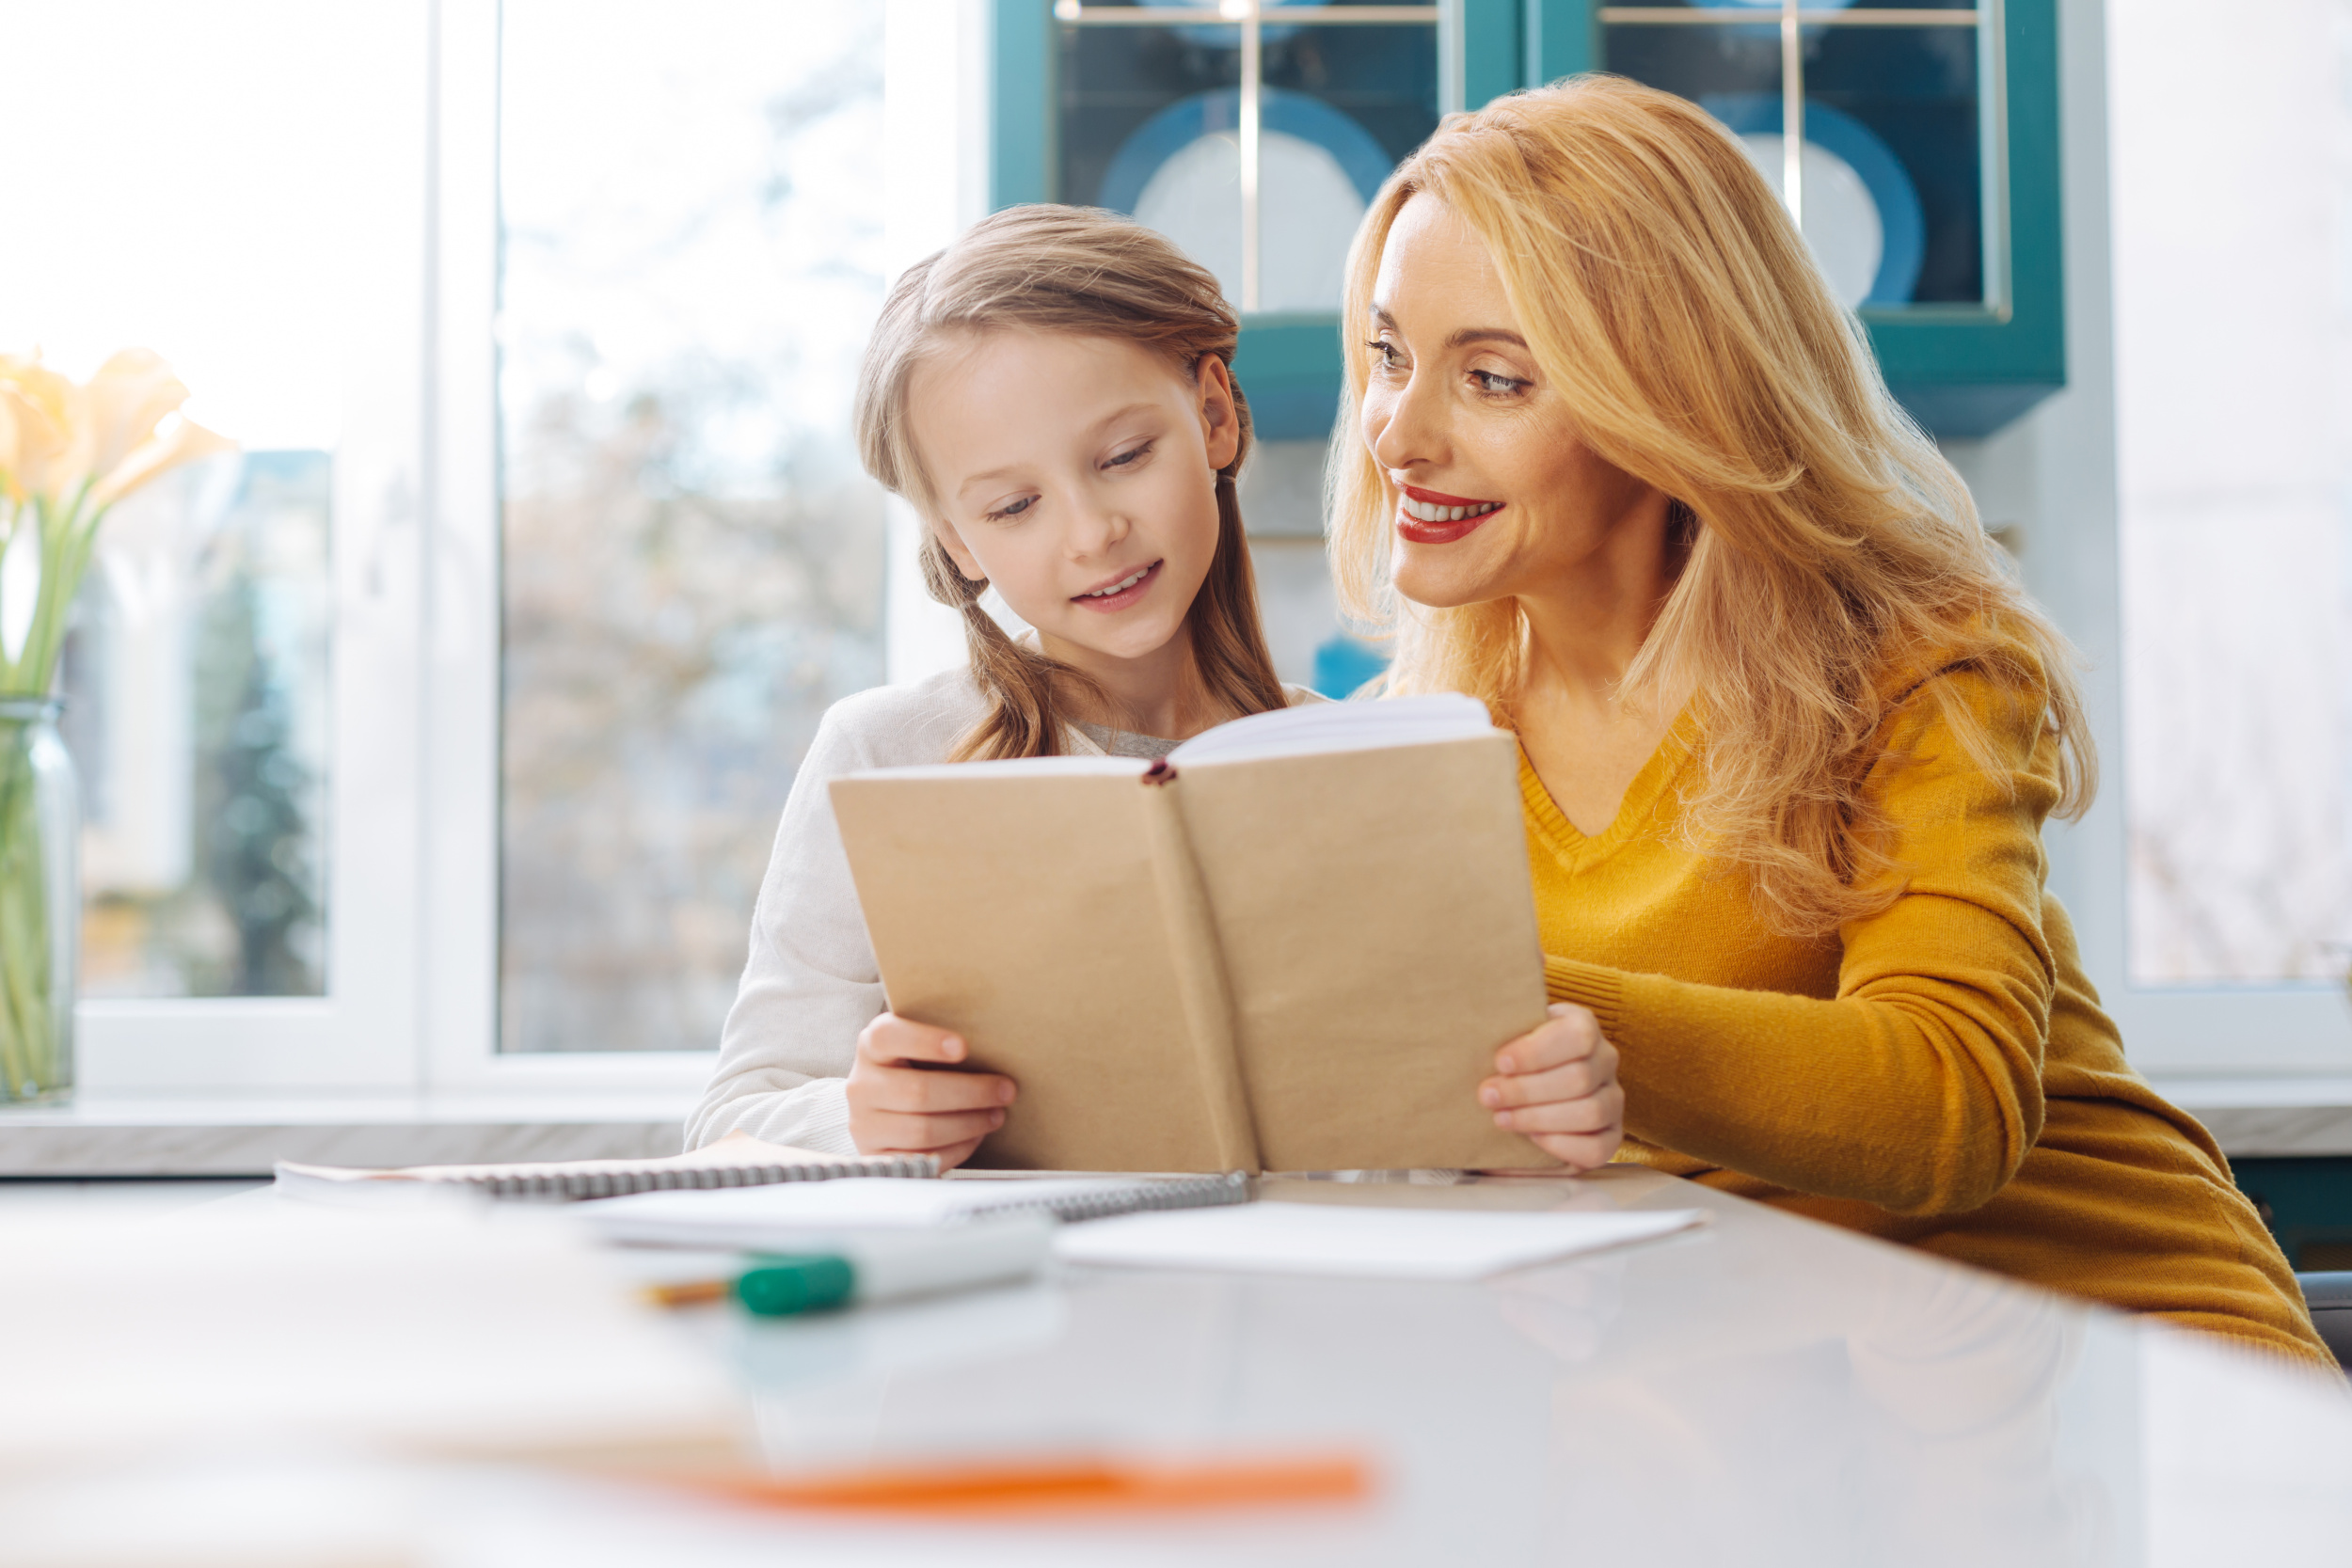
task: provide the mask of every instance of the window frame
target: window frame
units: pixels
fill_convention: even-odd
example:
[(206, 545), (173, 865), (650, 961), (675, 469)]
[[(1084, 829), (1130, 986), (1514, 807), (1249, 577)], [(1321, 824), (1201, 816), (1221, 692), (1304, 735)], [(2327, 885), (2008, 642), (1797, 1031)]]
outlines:
[(497, 0), (439, 0), (431, 245), (434, 257), (428, 457), (433, 500), (421, 658), (425, 688), (423, 812), (422, 978), (417, 1069), (424, 1087), (501, 1094), (555, 1090), (692, 1090), (709, 1081), (718, 1044), (664, 1052), (503, 1053), (500, 1049), (500, 937), (502, 597), (498, 328), (501, 240), (499, 194), (500, 15)]
[[(415, 240), (430, 197), (424, 161), (408, 157), (378, 201), (381, 256), (354, 318), (342, 434), (334, 453), (330, 520), (330, 732), (326, 875), (326, 991), (323, 996), (78, 1000), (75, 1010), (77, 1086), (94, 1092), (389, 1089), (415, 1087), (418, 1019), (422, 688), (420, 636), (427, 525), (424, 468), (420, 460), (425, 363), (426, 255)], [(414, 106), (401, 136), (421, 150), (430, 137), (433, 35), (430, 0), (400, 0), (402, 46), (379, 63), (406, 80), (400, 101)]]
[(335, 454), (331, 542), (334, 596), (326, 992), (324, 997), (86, 1000), (76, 1006), (78, 1085), (98, 1093), (301, 1091), (451, 1091), (497, 1095), (596, 1090), (688, 1092), (708, 1082), (717, 1044), (674, 1052), (501, 1053), (498, 1048), (501, 582), (496, 326), (499, 254), (497, 0), (392, 0), (403, 7), (406, 47), (382, 68), (404, 73), (413, 109), (402, 182), (382, 193), (387, 292), (354, 310), (363, 335), (351, 367), (346, 425)]

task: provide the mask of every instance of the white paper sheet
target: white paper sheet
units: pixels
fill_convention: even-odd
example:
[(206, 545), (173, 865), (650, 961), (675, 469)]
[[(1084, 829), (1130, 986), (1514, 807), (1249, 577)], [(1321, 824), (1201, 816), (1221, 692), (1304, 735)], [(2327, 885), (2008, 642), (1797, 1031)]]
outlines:
[(1705, 1211), (1507, 1212), (1383, 1208), (1270, 1201), (1228, 1208), (1138, 1214), (1064, 1227), (1056, 1239), (1056, 1255), (1067, 1262), (1102, 1265), (1385, 1278), (1464, 1280), (1661, 1236), (1704, 1223)]
[(921, 1227), (958, 1223), (989, 1214), (1040, 1209), (1077, 1217), (1089, 1209), (1136, 1206), (1155, 1196), (1166, 1202), (1200, 1189), (1198, 1199), (1226, 1197), (1221, 1178), (1194, 1178), (1172, 1183), (1126, 1176), (1003, 1180), (913, 1180), (855, 1178), (723, 1190), (651, 1193), (580, 1203), (573, 1212), (603, 1240), (624, 1244), (781, 1249), (812, 1234), (877, 1228)]

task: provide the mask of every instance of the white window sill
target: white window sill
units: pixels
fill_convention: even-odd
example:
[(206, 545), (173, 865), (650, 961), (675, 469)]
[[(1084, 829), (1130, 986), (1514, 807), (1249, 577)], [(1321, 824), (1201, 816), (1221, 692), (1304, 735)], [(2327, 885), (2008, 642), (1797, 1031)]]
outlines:
[(277, 1159), (367, 1166), (437, 1163), (658, 1156), (677, 1153), (695, 1094), (676, 1092), (487, 1093), (182, 1096), (85, 1091), (67, 1106), (0, 1109), (0, 1178), (180, 1177), (268, 1177)]
[[(64, 1107), (0, 1110), (0, 1178), (182, 1177), (267, 1177), (276, 1159), (362, 1165), (490, 1161), (660, 1156), (677, 1152), (692, 1092), (625, 1092), (176, 1096), (87, 1091)], [(2200, 1117), (2232, 1157), (2352, 1155), (2352, 1077), (2163, 1077), (2153, 1080), (2158, 1093)]]
[(2151, 1078), (2158, 1093), (2200, 1118), (2232, 1158), (2268, 1156), (2352, 1156), (2352, 1076), (2276, 1077), (2197, 1077), (2166, 1075)]

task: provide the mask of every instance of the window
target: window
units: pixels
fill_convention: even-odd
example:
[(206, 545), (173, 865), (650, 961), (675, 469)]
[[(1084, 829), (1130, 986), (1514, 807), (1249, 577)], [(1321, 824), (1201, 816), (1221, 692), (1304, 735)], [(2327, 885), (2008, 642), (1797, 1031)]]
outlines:
[[(2352, 132), (2345, 85), (2352, 63), (2340, 18), (2325, 8), (2251, 8), (2226, 17), (2174, 0), (2114, 7), (2109, 16), (2125, 733), (2121, 772), (2127, 817), (2128, 966), (2133, 984), (2156, 990), (2228, 988), (2250, 1002), (2303, 997), (2324, 1033), (2346, 1034), (2342, 990), (2352, 958), (2352, 653), (2345, 502), (2352, 476), (2352, 182), (2341, 152)], [(2180, 94), (2194, 87), (2198, 112), (2185, 115)]]
[(423, 123), (422, 13), (411, 7), (330, 8), (271, 0), (225, 8), (129, 0), (10, 9), (6, 29), (11, 58), (32, 62), (10, 93), (25, 121), (60, 129), (17, 160), (11, 241), (0, 258), (0, 340), (83, 377), (115, 348), (151, 346), (195, 389), (190, 415), (241, 441), (243, 451), (177, 474), (125, 502), (108, 520), (67, 652), (68, 734), (83, 778), (86, 889), (80, 1079), (85, 1085), (379, 1083), (413, 1069), (414, 771), (399, 693), (413, 678), (413, 655), (393, 610), (405, 590), (391, 557), (404, 503), (390, 458), (408, 408), (384, 395), (416, 356), (417, 156)]
[(82, 992), (87, 998), (326, 995), (332, 776), (330, 692), (332, 451), (322, 447), (248, 451), (170, 479), (126, 502), (106, 519), (96, 580), (83, 597), (65, 655), (66, 737), (80, 774), (84, 829)]
[(882, 293), (881, 5), (776, 5), (768, 0), (504, 0), (498, 48), (501, 733), (499, 1040), (506, 1053), (710, 1049), (741, 970), (749, 915), (793, 769), (831, 701), (883, 679), (882, 494), (862, 473), (849, 432), (850, 388)]
[[(884, 677), (884, 515), (847, 441), (848, 379), (880, 294), (882, 0), (857, 5), (400, 0), (366, 7), (100, 0), (9, 17), (11, 51), (42, 63), (16, 95), (24, 112), (86, 130), (24, 162), (17, 241), (0, 260), (0, 337), (79, 372), (125, 342), (159, 349), (199, 393), (190, 412), (244, 441), (244, 452), (120, 509), (71, 649), (73, 744), (87, 776), (89, 981), (81, 1008), (81, 1082), (89, 1088), (681, 1086), (700, 1081), (740, 963), (752, 898), (798, 753), (831, 699)], [(140, 106), (92, 120), (93, 101)]]

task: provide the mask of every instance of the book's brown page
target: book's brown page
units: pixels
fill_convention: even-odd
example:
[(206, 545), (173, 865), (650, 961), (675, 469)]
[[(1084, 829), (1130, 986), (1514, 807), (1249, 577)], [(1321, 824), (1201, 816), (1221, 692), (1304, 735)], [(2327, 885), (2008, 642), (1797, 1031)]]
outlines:
[(1189, 835), (1185, 811), (1173, 771), (1159, 767), (1145, 776), (1144, 815), (1168, 937), (1186, 1025), (1220, 1168), (1255, 1173), (1263, 1169), (1249, 1097), (1240, 1070), (1236, 1006), (1215, 918)]
[(1470, 739), (1298, 757), (1180, 765), (1171, 784), (1148, 784), (1135, 772), (939, 770), (836, 780), (832, 796), (893, 1008), (964, 1035), (975, 1064), (1019, 1080), (1022, 1098), (981, 1150), (984, 1164), (1104, 1170), (1545, 1167), (1555, 1163), (1522, 1138), (1499, 1131), (1474, 1097), (1500, 1044), (1543, 1021), (1545, 997), (1511, 738), (1501, 732)]
[(900, 1015), (958, 1032), (972, 1049), (971, 1066), (1013, 1076), (1021, 1089), (1004, 1126), (982, 1145), (980, 1164), (1096, 1171), (1214, 1171), (1249, 1166), (1247, 1155), (1221, 1143), (1186, 1016), (1185, 993), (1170, 935), (1138, 767), (1135, 771), (1004, 774), (978, 768), (836, 779), (830, 791), (891, 1007)]
[(1279, 1170), (1401, 1167), (1544, 1168), (1557, 1164), (1523, 1138), (1496, 1128), (1474, 1096), (1501, 1044), (1544, 1022), (1546, 998), (1512, 738), (1498, 731), (1486, 736), (1372, 751), (1181, 766), (1176, 789), (1220, 935), (1236, 1013), (1239, 1052), (1264, 1166)]

